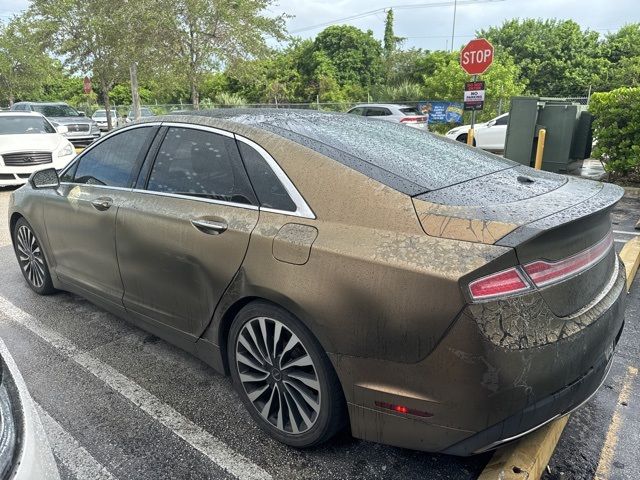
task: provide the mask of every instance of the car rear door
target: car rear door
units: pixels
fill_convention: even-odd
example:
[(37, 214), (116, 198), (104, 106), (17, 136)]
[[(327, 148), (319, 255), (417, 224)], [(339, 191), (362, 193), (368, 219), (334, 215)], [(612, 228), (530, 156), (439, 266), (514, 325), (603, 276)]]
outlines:
[(158, 127), (146, 126), (131, 129), (112, 136), (86, 150), (62, 175), (59, 189), (44, 197), (44, 215), (47, 235), (55, 262), (55, 272), (61, 280), (86, 292), (122, 307), (121, 301), (123, 290), (116, 257), (115, 221), (118, 210), (126, 203), (139, 169)]
[(173, 125), (163, 129), (164, 139), (158, 145), (155, 159), (146, 164), (130, 202), (119, 211), (117, 222), (117, 250), (124, 291), (123, 302), (130, 315), (153, 331), (173, 334), (175, 340), (195, 340), (210, 321), (218, 301), (242, 264), (252, 231), (257, 223), (259, 215), (257, 203), (232, 134), (219, 130), (181, 125)]

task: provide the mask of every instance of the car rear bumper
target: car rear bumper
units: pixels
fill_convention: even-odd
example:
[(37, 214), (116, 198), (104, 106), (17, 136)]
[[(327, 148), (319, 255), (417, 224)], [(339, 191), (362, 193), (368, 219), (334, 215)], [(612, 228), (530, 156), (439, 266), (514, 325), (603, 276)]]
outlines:
[[(546, 340), (530, 346), (527, 341), (502, 345), (481, 327), (482, 315), (498, 315), (507, 337), (509, 328), (523, 317), (525, 322), (537, 322), (535, 317), (518, 314), (526, 309), (544, 311), (534, 296), (511, 312), (495, 305), (480, 312), (466, 309), (458, 318), (434, 351), (415, 365), (334, 355), (330, 357), (343, 384), (350, 412), (352, 433), (357, 437), (400, 447), (466, 456), (489, 450), (528, 433), (580, 406), (594, 394), (607, 375), (615, 347), (622, 332), (626, 294), (624, 268), (619, 263), (602, 294), (581, 311), (567, 317), (554, 317), (550, 323), (540, 317), (538, 331), (550, 330)], [(380, 404), (401, 405), (421, 415), (400, 414), (378, 406)], [(567, 335), (551, 332), (551, 324), (566, 324)]]

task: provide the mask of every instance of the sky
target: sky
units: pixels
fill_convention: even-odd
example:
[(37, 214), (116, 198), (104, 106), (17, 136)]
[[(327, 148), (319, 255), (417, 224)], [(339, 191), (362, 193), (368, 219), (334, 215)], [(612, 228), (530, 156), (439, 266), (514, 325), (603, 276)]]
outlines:
[[(292, 16), (287, 22), (289, 32), (305, 38), (314, 36), (327, 26), (309, 28), (323, 23), (349, 24), (365, 30), (371, 29), (376, 37), (382, 40), (386, 7), (394, 7), (395, 25), (395, 35), (407, 38), (403, 46), (424, 48), (430, 50), (450, 48), (455, 0), (277, 0), (276, 4), (269, 7), (269, 12), (274, 15), (285, 13)], [(474, 37), (475, 30), (502, 24), (503, 21), (514, 18), (572, 19), (582, 26), (603, 34), (616, 30), (627, 22), (640, 22), (639, 0), (457, 0), (454, 47), (458, 48)], [(28, 6), (28, 0), (0, 0), (0, 20), (7, 20), (11, 15), (19, 13)], [(361, 18), (334, 22), (339, 19), (372, 11), (379, 11)]]

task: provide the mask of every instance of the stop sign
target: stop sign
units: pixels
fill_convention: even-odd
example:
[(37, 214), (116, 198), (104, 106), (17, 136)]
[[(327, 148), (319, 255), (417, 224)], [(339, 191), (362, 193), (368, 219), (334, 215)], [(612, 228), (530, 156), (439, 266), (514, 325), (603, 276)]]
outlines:
[(485, 39), (473, 39), (463, 49), (461, 52), (460, 61), (461, 66), (469, 75), (478, 75), (483, 73), (486, 71), (493, 61), (494, 49), (493, 45)]

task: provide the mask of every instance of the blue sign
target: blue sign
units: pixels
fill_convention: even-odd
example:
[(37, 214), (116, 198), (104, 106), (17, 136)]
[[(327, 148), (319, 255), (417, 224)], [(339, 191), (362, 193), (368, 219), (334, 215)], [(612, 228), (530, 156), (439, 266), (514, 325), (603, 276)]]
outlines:
[(464, 106), (462, 102), (434, 101), (426, 101), (418, 103), (418, 109), (424, 114), (429, 115), (428, 124), (449, 124), (453, 123), (458, 124), (462, 124), (463, 120)]

